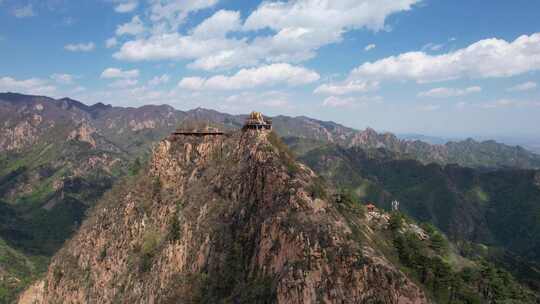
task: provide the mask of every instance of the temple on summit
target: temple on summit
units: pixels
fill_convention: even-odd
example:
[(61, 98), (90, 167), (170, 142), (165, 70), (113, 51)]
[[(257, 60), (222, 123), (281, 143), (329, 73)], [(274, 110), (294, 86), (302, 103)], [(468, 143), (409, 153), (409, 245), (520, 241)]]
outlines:
[(243, 130), (251, 129), (258, 130), (271, 130), (272, 128), (272, 120), (270, 119), (265, 119), (262, 114), (262, 113), (253, 111), (247, 118), (243, 127)]
[[(199, 121), (193, 120), (195, 121), (187, 121), (183, 122), (181, 127), (180, 127), (174, 132), (170, 135), (170, 139), (176, 139), (180, 136), (194, 136), (198, 137), (209, 136), (214, 136), (229, 135), (229, 133), (226, 133), (222, 130), (216, 126), (211, 126), (211, 122), (205, 122)], [(252, 112), (247, 118), (242, 129), (243, 130), (272, 130), (272, 120), (267, 118), (265, 119), (261, 112)]]

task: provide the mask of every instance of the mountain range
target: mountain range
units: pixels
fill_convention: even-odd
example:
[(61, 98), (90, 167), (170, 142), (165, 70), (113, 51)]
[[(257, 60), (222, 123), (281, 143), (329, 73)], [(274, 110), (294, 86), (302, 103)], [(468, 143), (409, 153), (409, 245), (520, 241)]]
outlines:
[(75, 303), (375, 303), (466, 303), (511, 301), (520, 302), (535, 302), (535, 294), (519, 285), (511, 275), (487, 263), (465, 258), (451, 249), (442, 234), (430, 226), (421, 227), (397, 213), (389, 214), (383, 211), (367, 210), (347, 192), (336, 192), (310, 169), (297, 161), (276, 134), (268, 130), (238, 130), (225, 135), (204, 136), (176, 135), (167, 137), (156, 146), (147, 164), (134, 176), (116, 184), (97, 204), (76, 234), (54, 257), (44, 278), (22, 295), (21, 302), (48, 303), (64, 302)]
[[(222, 128), (233, 131), (242, 127), (246, 116), (227, 114), (200, 108), (188, 111), (180, 111), (165, 105), (134, 108), (114, 107), (100, 103), (90, 106), (68, 98), (58, 99), (9, 93), (0, 94), (0, 254), (4, 258), (0, 259), (0, 297), (11, 298), (42, 274), (50, 259), (76, 231), (82, 231), (78, 238), (91, 228), (79, 228), (91, 211), (118, 182), (138, 176), (149, 160), (156, 158), (150, 151), (184, 121), (193, 120), (219, 124)], [(371, 129), (360, 131), (337, 124), (304, 117), (277, 116), (272, 118), (275, 131), (304, 163), (329, 182), (331, 188), (352, 192), (356, 200), (371, 200), (381, 208), (388, 208), (390, 199), (400, 199), (404, 212), (416, 221), (432, 223), (455, 243), (462, 242), (473, 249), (468, 254), (482, 257), (506, 267), (521, 270), (514, 274), (533, 287), (540, 281), (534, 272), (529, 276), (519, 276), (536, 267), (538, 246), (536, 234), (540, 221), (535, 216), (539, 207), (538, 198), (540, 156), (518, 146), (509, 146), (491, 141), (480, 142), (469, 140), (435, 145), (416, 140), (403, 140), (390, 133), (380, 134)], [(500, 255), (482, 253), (478, 246), (502, 251)], [(49, 271), (48, 280), (54, 275), (54, 265)], [(234, 286), (241, 289), (249, 280), (242, 283)], [(144, 242), (144, 232), (136, 238)], [(466, 252), (455, 252), (462, 257)], [(62, 262), (56, 258), (52, 264)]]

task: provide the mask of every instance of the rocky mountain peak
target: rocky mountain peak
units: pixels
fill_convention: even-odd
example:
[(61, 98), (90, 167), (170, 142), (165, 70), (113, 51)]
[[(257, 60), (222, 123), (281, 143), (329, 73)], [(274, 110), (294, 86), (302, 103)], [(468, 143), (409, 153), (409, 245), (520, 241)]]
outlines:
[[(349, 223), (338, 211), (323, 182), (308, 168), (296, 162), (286, 147), (273, 132), (266, 130), (245, 130), (223, 135), (197, 136), (173, 135), (161, 141), (155, 148), (147, 169), (136, 177), (117, 186), (98, 204), (90, 218), (84, 223), (77, 234), (53, 259), (44, 283), (32, 289), (33, 299), (46, 303), (58, 301), (111, 303), (119, 300), (123, 303), (218, 303), (230, 301), (236, 303), (366, 303), (376, 301), (387, 303), (428, 303), (423, 292), (379, 253), (371, 247), (356, 241)], [(35, 291), (40, 286), (44, 286), (41, 293)]]

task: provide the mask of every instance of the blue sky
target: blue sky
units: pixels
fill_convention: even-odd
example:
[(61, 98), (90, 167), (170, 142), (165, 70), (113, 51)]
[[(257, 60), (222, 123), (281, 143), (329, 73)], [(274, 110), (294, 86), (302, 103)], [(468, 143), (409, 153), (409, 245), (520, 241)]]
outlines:
[(476, 136), (540, 138), (540, 1), (347, 0), (245, 1), (220, 0), (0, 0), (0, 90), (60, 97), (68, 96), (89, 104), (99, 102), (122, 106), (139, 106), (145, 104), (168, 104), (183, 110), (201, 106), (231, 113), (243, 113), (258, 109), (268, 114), (303, 115), (339, 122), (360, 129), (367, 127), (399, 133), (415, 133), (453, 137)]

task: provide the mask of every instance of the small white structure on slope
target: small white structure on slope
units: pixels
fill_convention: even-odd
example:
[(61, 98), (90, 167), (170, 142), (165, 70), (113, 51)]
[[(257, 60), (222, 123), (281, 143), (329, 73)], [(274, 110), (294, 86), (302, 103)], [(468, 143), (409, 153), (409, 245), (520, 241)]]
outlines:
[(393, 211), (399, 211), (399, 206), (400, 202), (396, 200), (394, 200), (394, 202), (393, 200), (391, 204), (392, 210)]

